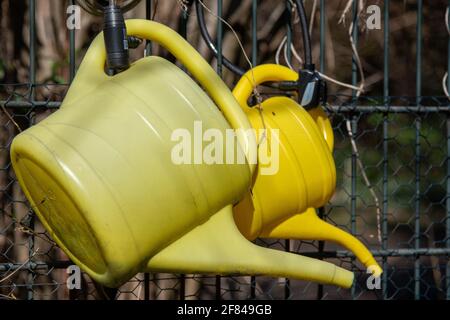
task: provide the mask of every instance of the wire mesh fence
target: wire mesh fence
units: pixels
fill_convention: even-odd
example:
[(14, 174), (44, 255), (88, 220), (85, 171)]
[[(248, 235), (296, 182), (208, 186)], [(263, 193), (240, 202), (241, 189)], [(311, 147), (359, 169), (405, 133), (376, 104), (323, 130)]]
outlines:
[[(380, 290), (368, 290), (366, 269), (356, 261), (351, 253), (330, 242), (257, 239), (259, 245), (324, 259), (355, 272), (356, 282), (350, 290), (290, 279), (262, 277), (227, 277), (192, 275), (154, 274), (139, 274), (112, 294), (117, 299), (450, 299), (450, 162), (450, 108), (446, 96), (421, 96), (421, 41), (417, 41), (417, 95), (413, 97), (389, 97), (389, 28), (387, 23), (385, 33), (383, 96), (335, 95), (330, 96), (327, 111), (332, 120), (335, 137), (334, 155), (338, 174), (336, 191), (328, 206), (319, 210), (322, 218), (357, 236), (370, 250), (384, 269)], [(69, 290), (66, 285), (67, 267), (73, 265), (48, 235), (31, 210), (15, 178), (9, 159), (9, 147), (19, 128), (24, 129), (42, 120), (58, 108), (68, 88), (67, 84), (36, 84), (35, 63), (35, 28), (32, 22), (29, 29), (30, 47), (29, 82), (20, 84), (0, 84), (0, 96), (3, 112), (0, 117), (0, 299), (95, 299), (104, 297), (100, 289), (84, 274), (80, 290)], [(70, 81), (75, 73), (74, 29), (69, 32), (69, 49)], [(364, 182), (357, 163), (359, 157), (371, 184), (379, 199), (379, 211), (368, 187)], [(251, 30), (256, 40), (258, 1), (252, 1), (253, 6)], [(29, 19), (34, 22), (36, 0), (29, 0)], [(347, 126), (351, 128), (359, 152), (352, 148)], [(389, 21), (389, 1), (384, 1), (384, 17)], [(423, 16), (423, 1), (417, 1), (417, 16)], [(417, 39), (421, 38), (421, 19), (417, 19)], [(255, 46), (252, 50), (252, 60), (256, 63), (259, 53)], [(324, 29), (320, 28), (321, 52), (325, 41)], [(320, 2), (320, 16), (325, 15), (325, 0)], [(357, 83), (357, 71), (353, 62), (353, 85)], [(188, 15), (182, 15), (181, 24), (187, 25)], [(147, 8), (151, 8), (151, 1), (146, 1)], [(218, 72), (222, 72), (219, 58)]]

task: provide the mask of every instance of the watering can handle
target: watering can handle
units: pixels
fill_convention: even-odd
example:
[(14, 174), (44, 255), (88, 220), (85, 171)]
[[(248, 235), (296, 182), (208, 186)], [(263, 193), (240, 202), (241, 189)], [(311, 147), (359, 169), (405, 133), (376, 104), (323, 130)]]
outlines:
[[(250, 107), (247, 102), (253, 91), (254, 87), (265, 82), (274, 81), (297, 81), (299, 76), (296, 72), (284, 66), (276, 64), (262, 64), (246, 72), (238, 82), (232, 92), (234, 96), (238, 101), (242, 109), (246, 112), (250, 110)], [(323, 135), (329, 147), (330, 151), (333, 151), (334, 145), (334, 136), (330, 120), (322, 108), (319, 107), (309, 110), (309, 113), (313, 118)]]
[[(170, 28), (162, 24), (148, 20), (138, 19), (130, 19), (125, 21), (128, 35), (146, 39), (156, 42), (163, 46), (177, 58), (199, 82), (214, 101), (230, 124), (232, 128), (242, 130), (236, 130), (237, 138), (248, 160), (250, 160), (250, 156), (256, 148), (256, 138), (251, 128), (252, 128), (245, 114), (241, 109), (235, 99), (226, 85), (211, 67), (195, 49), (182, 37), (176, 32)], [(94, 40), (84, 58), (84, 62), (80, 67), (80, 73), (82, 68), (87, 68), (91, 69), (89, 73), (93, 81), (74, 82), (73, 86), (83, 87), (81, 92), (87, 92), (94, 90), (91, 83), (95, 83), (108, 77), (104, 72), (104, 68), (106, 60), (106, 52), (103, 41), (103, 35), (99, 34)], [(66, 99), (66, 105), (77, 98), (69, 94), (79, 90), (69, 90)], [(255, 161), (248, 161), (251, 173), (255, 171)]]
[(247, 103), (248, 98), (250, 97), (253, 91), (254, 87), (261, 84), (265, 82), (274, 81), (296, 81), (298, 78), (298, 73), (284, 66), (279, 65), (275, 64), (263, 64), (252, 69), (246, 72), (241, 78), (238, 82), (233, 90), (233, 94), (238, 101), (240, 105), (244, 110), (249, 107)]

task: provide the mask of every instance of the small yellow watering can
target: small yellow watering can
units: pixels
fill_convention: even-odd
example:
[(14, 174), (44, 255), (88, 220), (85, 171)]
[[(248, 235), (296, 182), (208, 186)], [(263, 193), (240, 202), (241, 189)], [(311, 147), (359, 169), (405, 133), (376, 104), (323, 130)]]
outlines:
[[(347, 287), (352, 285), (353, 273), (326, 262), (257, 246), (248, 241), (239, 231), (234, 222), (232, 207), (249, 191), (255, 166), (249, 161), (239, 164), (174, 164), (171, 155), (174, 144), (170, 136), (176, 129), (183, 128), (194, 134), (193, 123), (200, 120), (204, 130), (213, 128), (222, 132), (231, 128), (251, 130), (251, 125), (230, 91), (205, 60), (176, 32), (160, 24), (144, 20), (128, 20), (126, 26), (130, 35), (155, 41), (167, 48), (189, 71), (205, 89), (209, 96), (189, 77), (176, 66), (161, 58), (153, 56), (137, 60), (125, 71), (109, 77), (104, 73), (105, 51), (102, 34), (96, 38), (86, 54), (75, 79), (60, 109), (41, 122), (18, 135), (11, 145), (11, 159), (19, 182), (28, 200), (50, 234), (71, 259), (99, 283), (111, 287), (119, 286), (139, 271), (157, 272), (252, 275), (257, 274), (317, 281)], [(255, 136), (238, 132), (237, 139), (242, 152), (256, 147)]]
[(258, 173), (252, 191), (235, 208), (235, 219), (240, 230), (249, 240), (259, 237), (333, 241), (352, 251), (361, 262), (377, 276), (381, 274), (382, 270), (368, 249), (355, 237), (320, 219), (314, 209), (326, 204), (334, 192), (336, 180), (335, 164), (331, 153), (334, 142), (333, 132), (329, 119), (321, 108), (316, 108), (307, 112), (293, 100), (286, 97), (273, 97), (263, 101), (260, 107), (248, 107), (247, 101), (255, 86), (268, 81), (295, 81), (299, 78), (297, 73), (284, 66), (268, 64), (258, 66), (247, 72), (234, 87), (233, 93), (255, 129), (267, 129), (266, 139), (262, 142), (270, 145), (271, 135), (269, 131), (273, 129), (279, 129), (279, 170), (274, 175), (263, 175), (264, 165), (259, 161)]

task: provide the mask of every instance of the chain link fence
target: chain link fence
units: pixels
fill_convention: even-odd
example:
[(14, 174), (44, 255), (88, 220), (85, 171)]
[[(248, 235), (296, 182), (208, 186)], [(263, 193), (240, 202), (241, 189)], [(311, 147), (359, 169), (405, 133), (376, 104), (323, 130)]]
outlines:
[[(319, 212), (324, 219), (357, 236), (371, 251), (384, 269), (380, 289), (369, 290), (366, 282), (368, 275), (364, 267), (354, 260), (354, 255), (329, 242), (257, 239), (259, 245), (323, 259), (355, 272), (356, 278), (354, 286), (348, 290), (290, 279), (261, 277), (231, 277), (161, 274), (139, 274), (116, 291), (106, 294), (117, 299), (450, 299), (450, 162), (450, 110), (447, 97), (438, 96), (425, 97), (420, 94), (421, 80), (420, 67), (417, 76), (418, 95), (413, 97), (389, 97), (389, 62), (384, 68), (384, 96), (357, 97), (355, 92), (349, 95), (332, 95), (326, 108), (332, 120), (335, 136), (335, 158), (337, 170), (337, 189), (329, 204)], [(69, 290), (66, 284), (68, 266), (73, 265), (47, 234), (29, 206), (15, 178), (9, 159), (9, 146), (19, 128), (24, 129), (40, 121), (58, 108), (69, 85), (63, 84), (37, 84), (35, 71), (35, 28), (32, 22), (29, 32), (30, 42), (30, 82), (21, 84), (0, 84), (1, 113), (0, 121), (0, 299), (94, 299), (105, 298), (105, 291), (94, 284), (87, 275), (83, 275), (80, 289)], [(70, 79), (75, 73), (74, 30), (69, 35)], [(359, 158), (379, 200), (378, 210), (369, 188), (362, 178)], [(29, 20), (34, 21), (34, 12), (37, 0), (29, 0)], [(421, 41), (417, 41), (417, 64), (421, 63)], [(353, 149), (347, 126), (349, 125), (358, 149)], [(417, 16), (423, 15), (422, 1), (417, 2)], [(320, 1), (320, 16), (325, 15), (325, 1)], [(385, 1), (385, 19), (389, 18), (389, 1)], [(325, 36), (321, 27), (320, 37), (321, 47)], [(353, 84), (357, 79), (357, 70), (353, 68)], [(188, 15), (182, 15), (182, 23), (187, 24)], [(421, 37), (421, 27), (417, 26), (417, 38)], [(252, 55), (256, 60), (258, 51), (254, 49)], [(390, 31), (385, 29), (385, 40)], [(385, 51), (384, 61), (389, 59)], [(255, 9), (258, 2), (252, 1)]]

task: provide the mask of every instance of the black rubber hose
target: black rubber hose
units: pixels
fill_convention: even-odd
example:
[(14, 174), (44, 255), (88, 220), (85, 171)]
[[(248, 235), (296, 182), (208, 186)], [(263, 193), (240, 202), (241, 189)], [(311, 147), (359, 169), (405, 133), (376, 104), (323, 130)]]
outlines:
[(118, 73), (128, 68), (129, 66), (129, 53), (126, 28), (123, 14), (120, 8), (111, 1), (110, 0), (110, 5), (104, 8), (104, 25), (103, 23), (104, 40), (107, 57), (107, 67)]
[[(311, 43), (308, 27), (308, 21), (306, 15), (305, 9), (301, 0), (296, 0), (296, 4), (297, 12), (299, 16), (301, 26), (304, 49), (305, 64), (304, 67), (309, 70), (314, 70), (314, 66), (312, 62)], [(195, 1), (196, 8), (196, 12), (201, 34), (205, 42), (209, 48), (214, 54), (217, 58), (218, 52), (212, 39), (207, 29), (204, 17), (203, 6), (199, 2), (199, 0)], [(225, 57), (223, 57), (223, 64), (229, 69), (236, 74), (242, 76), (245, 72), (245, 70), (234, 64), (229, 60)]]
[(302, 0), (295, 0), (297, 11), (300, 21), (302, 32), (302, 37), (303, 41), (304, 49), (305, 64), (304, 65), (305, 69), (312, 71), (314, 70), (314, 66), (312, 62), (312, 58), (311, 43), (310, 36), (308, 28), (308, 21), (306, 16), (306, 12)]
[[(218, 56), (218, 52), (212, 39), (207, 29), (204, 16), (203, 7), (198, 0), (195, 1), (196, 11), (197, 17), (200, 30), (202, 37), (209, 48), (213, 52), (216, 57)], [(237, 75), (242, 76), (246, 71), (242, 68), (234, 64), (226, 58), (224, 56), (222, 59), (224, 65), (230, 70)]]

